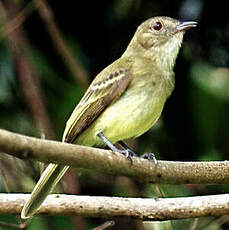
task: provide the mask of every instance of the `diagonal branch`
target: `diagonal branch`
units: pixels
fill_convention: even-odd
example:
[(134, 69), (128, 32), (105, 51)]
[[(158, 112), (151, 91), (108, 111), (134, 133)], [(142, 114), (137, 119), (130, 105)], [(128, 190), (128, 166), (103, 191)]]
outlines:
[(57, 25), (54, 18), (54, 15), (46, 0), (33, 0), (36, 5), (38, 9), (38, 11), (41, 17), (44, 21), (47, 28), (47, 30), (55, 46), (55, 47), (64, 60), (68, 66), (73, 75), (81, 84), (84, 88), (88, 88), (89, 78), (88, 73), (78, 61), (70, 52), (69, 48), (67, 46), (64, 41), (63, 35)]
[[(45, 107), (45, 103), (44, 96), (42, 90), (40, 86), (40, 82), (39, 78), (36, 73), (35, 67), (31, 59), (31, 54), (29, 46), (29, 43), (22, 27), (23, 26), (19, 27), (18, 24), (20, 24), (22, 19), (20, 19), (24, 14), (24, 18), (27, 11), (24, 10), (19, 13), (19, 5), (12, 1), (7, 1), (5, 5), (5, 10), (3, 5), (1, 5), (1, 11), (0, 13), (2, 17), (6, 22), (5, 31), (5, 35), (8, 35), (7, 38), (9, 42), (10, 48), (15, 66), (15, 70), (17, 74), (22, 91), (24, 94), (25, 100), (27, 104), (31, 114), (34, 120), (36, 127), (50, 139), (54, 139), (56, 135), (55, 134), (54, 128), (48, 115)], [(29, 9), (32, 10), (32, 6), (30, 5)], [(13, 18), (10, 22), (9, 18)], [(20, 17), (17, 15), (21, 15)]]
[[(7, 22), (7, 24), (6, 24), (0, 28), (1, 33), (1, 36), (6, 36), (6, 37), (16, 29), (22, 25), (23, 23), (28, 17), (35, 9), (33, 1), (31, 1), (26, 5), (24, 9), (23, 9), (19, 12), (17, 14), (14, 18)], [(1, 12), (0, 14), (6, 16), (4, 10), (4, 8), (2, 2), (0, 2), (0, 8)], [(2, 21), (2, 16), (1, 19)]]
[[(77, 215), (89, 217), (106, 217), (104, 218), (120, 217), (124, 216), (144, 220), (165, 220), (190, 218), (225, 215), (229, 214), (229, 194), (205, 196), (170, 198), (127, 198), (113, 197), (91, 196), (60, 195), (53, 194), (48, 196), (38, 212), (38, 214), (54, 215), (60, 215), (64, 216), (68, 215)], [(29, 194), (0, 194), (0, 214), (18, 214), (20, 213), (25, 202), (29, 198)]]
[(229, 161), (205, 162), (185, 162), (163, 161), (158, 161), (157, 165), (147, 160), (134, 157), (132, 163), (123, 156), (107, 150), (63, 143), (55, 141), (51, 141), (25, 136), (0, 129), (0, 151), (22, 159), (30, 159), (37, 160), (42, 162), (55, 163), (69, 165), (74, 167), (92, 169), (102, 172), (117, 175), (123, 175), (132, 177), (142, 182), (159, 183), (182, 184), (224, 184), (229, 183)]

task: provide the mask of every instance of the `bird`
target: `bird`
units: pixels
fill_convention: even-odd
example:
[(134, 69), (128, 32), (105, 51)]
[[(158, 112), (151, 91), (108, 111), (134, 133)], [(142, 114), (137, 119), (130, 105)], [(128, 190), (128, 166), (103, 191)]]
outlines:
[[(131, 149), (127, 147), (123, 141), (130, 138), (137, 138), (147, 131), (154, 125), (161, 115), (165, 103), (167, 99), (171, 94), (174, 88), (175, 80), (173, 68), (183, 40), (183, 36), (186, 30), (197, 26), (197, 22), (193, 21), (181, 21), (165, 16), (157, 16), (144, 21), (137, 29), (134, 35), (126, 49), (120, 58), (116, 60), (104, 69), (97, 75), (88, 88), (80, 101), (76, 106), (66, 124), (62, 140), (63, 142), (96, 147), (102, 147), (107, 146), (113, 151), (124, 155), (130, 159), (136, 155)], [(33, 190), (30, 197), (26, 202), (21, 213), (21, 219), (31, 218), (37, 211), (47, 196), (54, 189), (56, 185), (65, 173), (69, 166), (65, 166), (56, 164), (49, 164), (43, 173)], [(143, 154), (143, 158), (156, 159), (151, 154)], [(115, 143), (119, 143), (122, 149), (116, 148)]]

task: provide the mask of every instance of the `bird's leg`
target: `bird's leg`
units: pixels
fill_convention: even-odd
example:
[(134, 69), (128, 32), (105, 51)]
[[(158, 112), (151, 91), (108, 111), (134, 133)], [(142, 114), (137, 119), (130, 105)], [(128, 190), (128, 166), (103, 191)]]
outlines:
[[(141, 155), (140, 158), (149, 159), (147, 160), (152, 161), (156, 164), (157, 164), (157, 160), (154, 154), (152, 153), (145, 153)], [(127, 146), (123, 141), (119, 141), (118, 143), (125, 149), (128, 151), (131, 157), (133, 156), (138, 157), (138, 155)]]
[(128, 148), (127, 145), (126, 146), (123, 142), (119, 143), (121, 142), (118, 143), (125, 149), (121, 150), (119, 149), (114, 145), (106, 138), (102, 132), (100, 132), (96, 135), (113, 151), (113, 152), (117, 152), (124, 155), (124, 156), (132, 161), (132, 159), (131, 158), (136, 155), (133, 151)]
[[(137, 154), (128, 147), (124, 142), (120, 141), (118, 143), (125, 149), (121, 150), (119, 149), (114, 145), (106, 138), (102, 132), (100, 132), (96, 135), (114, 152), (117, 152), (124, 155), (127, 158), (131, 160), (132, 163), (132, 158), (133, 156), (137, 156)], [(152, 153), (145, 153), (140, 156), (140, 157), (146, 159), (150, 160), (148, 161), (152, 161), (156, 164), (157, 164), (157, 160), (154, 154)]]

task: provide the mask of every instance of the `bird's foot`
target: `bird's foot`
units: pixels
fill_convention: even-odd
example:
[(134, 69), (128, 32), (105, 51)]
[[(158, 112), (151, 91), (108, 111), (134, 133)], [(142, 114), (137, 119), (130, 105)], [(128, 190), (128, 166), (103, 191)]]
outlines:
[(155, 165), (157, 164), (157, 160), (154, 154), (152, 153), (145, 153), (143, 154), (139, 157), (146, 159), (150, 160), (148, 161), (153, 161)]
[(133, 157), (137, 155), (131, 150), (129, 149), (120, 149), (116, 148), (116, 149), (112, 151), (117, 152), (123, 155), (132, 162), (131, 163), (131, 165), (133, 161), (132, 160)]
[[(128, 159), (131, 161), (131, 165), (133, 163), (132, 158), (134, 157), (138, 157), (136, 153), (129, 148), (124, 142), (120, 141), (117, 143), (124, 149), (119, 149), (112, 143), (106, 138), (102, 132), (101, 132), (96, 135), (114, 152), (115, 152), (119, 153), (123, 155)], [(144, 153), (144, 154), (139, 157), (142, 158), (150, 160), (148, 161), (153, 161), (156, 166), (157, 162), (155, 155), (152, 153)]]

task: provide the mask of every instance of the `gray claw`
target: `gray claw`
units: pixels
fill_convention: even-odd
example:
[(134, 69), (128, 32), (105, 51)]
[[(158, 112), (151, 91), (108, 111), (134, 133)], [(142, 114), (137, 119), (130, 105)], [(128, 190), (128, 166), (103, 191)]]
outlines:
[(148, 161), (153, 161), (155, 165), (157, 164), (157, 160), (154, 154), (152, 153), (145, 153), (143, 154), (139, 157), (146, 159), (150, 160)]

